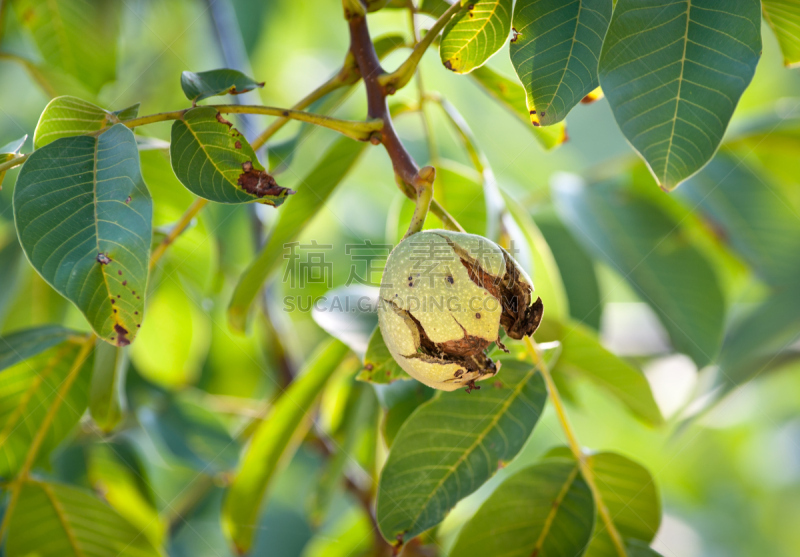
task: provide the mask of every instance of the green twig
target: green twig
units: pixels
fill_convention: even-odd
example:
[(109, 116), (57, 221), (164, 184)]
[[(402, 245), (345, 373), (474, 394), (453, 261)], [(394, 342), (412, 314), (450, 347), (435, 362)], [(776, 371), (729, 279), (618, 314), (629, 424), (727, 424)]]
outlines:
[[(223, 114), (239, 113), (268, 115), (297, 120), (331, 129), (351, 138), (363, 141), (369, 140), (373, 133), (380, 130), (384, 123), (376, 119), (365, 121), (349, 121), (305, 112), (298, 110), (256, 105), (208, 105)], [(163, 121), (177, 120), (183, 117), (190, 109), (160, 113), (127, 120), (122, 123), (131, 128)]]
[(416, 203), (415, 210), (404, 238), (406, 238), (422, 230), (430, 207), (433, 194), (433, 184), (435, 177), (435, 169), (429, 165), (419, 170), (417, 179), (414, 185), (416, 192)]
[(544, 378), (550, 398), (573, 455), (577, 461), (582, 475), (592, 493), (598, 512), (619, 557), (627, 557), (627, 550), (620, 534), (612, 520), (610, 513), (597, 486), (593, 472), (587, 461), (587, 455), (583, 452), (573, 429), (566, 414), (565, 407), (545, 361), (540, 355), (535, 341), (530, 337), (525, 337), (525, 344), (533, 362)]

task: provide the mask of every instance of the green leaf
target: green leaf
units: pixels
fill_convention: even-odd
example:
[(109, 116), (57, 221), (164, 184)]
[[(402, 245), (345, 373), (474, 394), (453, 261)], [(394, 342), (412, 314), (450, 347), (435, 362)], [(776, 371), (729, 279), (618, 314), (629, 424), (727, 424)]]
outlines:
[(367, 349), (364, 358), (364, 366), (357, 376), (357, 380), (380, 384), (387, 384), (399, 380), (408, 380), (412, 379), (397, 363), (391, 355), (384, 341), (379, 327), (375, 327), (370, 337)]
[(293, 240), (308, 223), (358, 160), (365, 147), (365, 143), (357, 142), (345, 137), (335, 141), (318, 162), (299, 183), (302, 184), (297, 194), (292, 197), (287, 206), (281, 213), (268, 242), (264, 248), (241, 277), (234, 292), (228, 312), (230, 326), (233, 330), (242, 332), (246, 329), (249, 310), (263, 283), (268, 277), (283, 261), (284, 244)]
[(193, 293), (189, 285), (165, 273), (165, 278), (150, 295), (148, 306), (148, 320), (144, 323), (138, 341), (131, 349), (131, 357), (139, 373), (148, 380), (168, 390), (182, 389), (197, 382), (208, 353), (211, 337), (211, 319), (201, 304), (200, 295)]
[[(591, 455), (586, 462), (593, 474), (597, 488), (617, 530), (623, 538), (632, 538), (648, 543), (652, 541), (659, 527), (661, 520), (661, 507), (658, 493), (652, 476), (645, 468), (621, 455), (609, 452), (604, 452)], [(595, 521), (594, 532), (584, 557), (618, 557), (618, 553), (599, 515)]]
[(187, 98), (195, 104), (199, 101), (210, 97), (229, 94), (238, 95), (255, 89), (264, 87), (265, 82), (258, 82), (236, 70), (228, 69), (219, 69), (197, 73), (186, 71), (181, 73), (181, 87)]
[(581, 555), (592, 534), (595, 510), (591, 491), (579, 472), (577, 462), (563, 459), (548, 459), (515, 473), (499, 485), (462, 529), (451, 553), (460, 557), (481, 557), (489, 555), (502, 555), (506, 557), (569, 557)]
[(628, 540), (626, 550), (627, 548), (628, 557), (664, 557), (648, 546), (647, 543), (637, 540)]
[[(55, 416), (37, 455), (39, 459), (48, 454), (64, 439), (83, 414), (88, 404), (88, 391), (93, 361), (91, 356), (82, 362), (78, 360), (84, 342), (79, 340), (67, 340), (31, 358), (6, 369), (0, 373), (0, 445), (3, 449), (0, 453), (0, 476), (5, 477), (13, 474), (20, 469), (35, 437), (44, 424), (46, 415), (54, 404), (59, 403)], [(76, 365), (80, 367), (76, 380), (63, 396), (59, 392), (65, 380)]]
[(524, 89), (516, 82), (496, 72), (486, 65), (476, 69), (469, 74), (484, 91), (509, 110), (530, 129), (540, 144), (546, 151), (564, 143), (568, 138), (565, 124), (561, 123), (545, 128), (531, 126), (529, 111), (526, 104), (526, 94)]
[(119, 35), (120, 4), (98, 0), (52, 0), (45, 2), (38, 0), (14, 0), (13, 4), (19, 21), (30, 32), (45, 61), (79, 80), (96, 94), (105, 83), (116, 79), (117, 47)]
[(52, 325), (17, 331), (0, 337), (0, 371), (36, 356), (42, 352), (79, 334), (74, 331), (58, 326)]
[(623, 277), (653, 309), (666, 329), (676, 349), (688, 355), (701, 367), (712, 361), (719, 350), (725, 313), (724, 299), (714, 270), (698, 249), (690, 243), (677, 222), (656, 204), (613, 180), (587, 186), (570, 177), (554, 183), (553, 191), (557, 208), (563, 220), (594, 257), (607, 263)]
[(473, 234), (486, 235), (487, 220), (486, 201), (481, 177), (470, 169), (449, 161), (443, 160), (437, 165), (434, 192), (434, 197), (454, 218), (462, 223), (466, 231)]
[(510, 247), (514, 250), (512, 254), (533, 280), (535, 295), (541, 297), (546, 312), (550, 319), (565, 320), (569, 313), (569, 308), (566, 293), (559, 270), (549, 246), (529, 214), (522, 205), (505, 192), (502, 192), (506, 207), (511, 217), (511, 222), (506, 221), (506, 226), (515, 243)]
[(559, 340), (562, 344), (562, 352), (554, 369), (553, 373), (566, 373), (585, 377), (610, 393), (626, 405), (633, 413), (646, 422), (655, 425), (661, 424), (663, 420), (658, 406), (654, 399), (650, 386), (643, 373), (604, 348), (588, 328), (578, 323), (571, 323), (566, 326), (562, 326)]
[(498, 50), (502, 47), (509, 35), (511, 23), (512, 0), (477, 0), (469, 3), (467, 9), (456, 13), (445, 26), (442, 34), (439, 51), (442, 64), (448, 69), (460, 74), (465, 74), (482, 65)]
[(142, 425), (152, 432), (159, 441), (159, 446), (165, 449), (184, 464), (201, 473), (218, 473), (229, 472), (237, 465), (240, 448), (229, 432), (224, 422), (216, 413), (186, 396), (169, 396), (155, 412), (149, 407), (140, 408), (138, 414)]
[(718, 361), (719, 372), (716, 378), (716, 385), (719, 389), (713, 398), (717, 400), (735, 388), (761, 373), (778, 367), (787, 361), (797, 359), (799, 355), (794, 347), (800, 327), (800, 296), (796, 290), (797, 277), (791, 286), (786, 286), (768, 295), (764, 301), (742, 315), (728, 327)]
[[(14, 304), (19, 302), (18, 294), (21, 284), (21, 270), (24, 258), (21, 248), (15, 235), (7, 239), (7, 243), (0, 249), (0, 269), (4, 269), (0, 276), (0, 331), (2, 330), (8, 314)], [(5, 347), (0, 341), (0, 352)]]
[[(362, 384), (355, 384), (347, 405), (341, 412), (343, 413), (342, 435), (334, 440), (334, 451), (328, 463), (323, 469), (313, 495), (311, 519), (314, 524), (319, 525), (323, 523), (330, 511), (336, 494), (348, 469), (357, 461), (355, 455), (365, 434), (374, 439), (375, 433), (374, 429), (377, 419), (378, 404), (373, 390), (370, 386)], [(347, 379), (353, 379), (351, 374)]]
[(764, 20), (773, 30), (783, 53), (784, 63), (787, 67), (796, 67), (800, 62), (800, 5), (793, 0), (762, 0), (761, 4)]
[(140, 531), (157, 547), (161, 544), (165, 530), (164, 521), (159, 517), (145, 468), (135, 452), (128, 444), (116, 442), (110, 443), (94, 443), (86, 448), (87, 471), (88, 479), (93, 489), (98, 493), (102, 493), (103, 499), (126, 520)]
[(104, 342), (98, 342), (95, 347), (95, 358), (89, 396), (89, 409), (93, 420), (103, 432), (111, 432), (122, 419), (125, 403), (124, 385), (128, 362), (127, 348), (112, 346)]
[(94, 133), (121, 121), (117, 116), (93, 104), (79, 98), (68, 96), (61, 96), (50, 101), (40, 116), (34, 135), (34, 146), (40, 148), (60, 138)]
[(10, 519), (6, 549), (7, 557), (21, 557), (34, 554), (41, 557), (81, 557), (89, 555), (96, 557), (158, 557), (160, 553), (140, 530), (129, 523), (111, 508), (86, 491), (65, 485), (27, 479), (21, 486), (17, 504)]
[(435, 396), (437, 391), (417, 381), (402, 381), (389, 386), (375, 389), (386, 407), (386, 413), (382, 423), (382, 432), (387, 448), (391, 448), (402, 426), (418, 407)]
[(136, 103), (128, 107), (112, 112), (113, 115), (117, 117), (119, 121), (123, 121), (137, 118), (139, 113), (140, 103)]
[(547, 395), (543, 379), (530, 364), (506, 359), (495, 380), (486, 381), (480, 391), (469, 393), (462, 391), (443, 393), (437, 398), (420, 406), (404, 424), (397, 435), (381, 475), (378, 491), (376, 516), (382, 534), (388, 541), (408, 540), (439, 523), (457, 502), (476, 490), (497, 471), (498, 467), (515, 456), (529, 437), (544, 407)]
[(599, 330), (602, 308), (598, 281), (593, 262), (587, 253), (553, 211), (534, 214), (534, 219), (553, 254), (567, 295), (570, 317), (587, 325), (595, 330)]
[(526, 91), (527, 108), (533, 125), (548, 126), (562, 121), (573, 107), (598, 86), (597, 64), (612, 11), (612, 0), (518, 0), (515, 6), (513, 21), (515, 36), (510, 45), (510, 56), (516, 72)]
[[(20, 139), (10, 142), (2, 147), (0, 147), (0, 163), (4, 163), (10, 161), (18, 155), (28, 136), (26, 134)], [(0, 189), (2, 189), (3, 180), (7, 171), (0, 171)]]
[[(173, 170), (183, 185), (193, 193), (203, 198), (222, 203), (242, 203), (255, 201), (275, 206), (282, 205), (291, 190), (279, 187), (265, 171), (247, 140), (213, 107), (199, 107), (188, 111), (172, 125), (170, 153)], [(259, 192), (256, 187), (263, 188)]]
[(700, 211), (713, 229), (752, 267), (762, 280), (773, 285), (787, 285), (800, 275), (800, 262), (796, 256), (800, 251), (800, 220), (786, 197), (766, 173), (759, 172), (734, 156), (721, 152), (679, 192), (679, 196), (687, 200), (694, 211)]
[(599, 68), (600, 82), (622, 132), (646, 162), (660, 187), (668, 192), (702, 168), (711, 158), (717, 149), (740, 97), (752, 78), (761, 53), (759, 0), (732, 0), (722, 3), (712, 0), (679, 0), (666, 4), (658, 0), (618, 0), (602, 50)]
[(136, 336), (144, 311), (151, 239), (152, 200), (140, 173), (138, 152), (133, 133), (123, 125), (118, 124), (98, 137), (80, 136), (60, 139), (34, 152), (23, 166), (18, 178), (13, 200), (16, 226), (23, 249), (34, 267), (51, 286), (77, 306), (100, 338), (120, 346), (128, 345)]
[(305, 369), (276, 402), (267, 418), (261, 423), (254, 435), (238, 472), (234, 478), (224, 500), (222, 515), (224, 532), (241, 554), (250, 549), (258, 523), (259, 512), (268, 495), (276, 473), (285, 466), (292, 457), (311, 426), (311, 409), (327, 380), (347, 353), (348, 349), (343, 343), (332, 339), (319, 348), (306, 364)]

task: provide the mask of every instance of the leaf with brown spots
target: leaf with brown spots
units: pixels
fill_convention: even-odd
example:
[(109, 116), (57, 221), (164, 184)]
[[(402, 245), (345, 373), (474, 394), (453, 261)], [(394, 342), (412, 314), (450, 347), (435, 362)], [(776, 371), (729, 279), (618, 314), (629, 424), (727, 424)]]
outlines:
[(133, 341), (144, 310), (145, 301), (133, 295), (133, 291), (146, 291), (152, 230), (152, 200), (140, 172), (139, 155), (133, 133), (121, 123), (97, 137), (81, 136), (60, 138), (34, 152), (22, 167), (14, 193), (13, 203), (20, 242), (31, 263), (43, 278), (82, 312), (97, 335), (110, 343), (124, 345)]
[(175, 121), (172, 128), (172, 142), (170, 151), (171, 163), (175, 174), (185, 187), (198, 196), (221, 203), (243, 203), (255, 201), (275, 206), (280, 206), (293, 191), (279, 186), (259, 162), (253, 149), (242, 135), (212, 107), (199, 107), (186, 112), (181, 119)]

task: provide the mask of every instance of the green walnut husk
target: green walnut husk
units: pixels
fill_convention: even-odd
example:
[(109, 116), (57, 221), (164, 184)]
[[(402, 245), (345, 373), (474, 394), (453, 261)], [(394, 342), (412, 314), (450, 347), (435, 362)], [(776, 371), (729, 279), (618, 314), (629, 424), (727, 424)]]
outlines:
[(450, 391), (466, 386), (468, 390), (476, 388), (475, 382), (496, 375), (500, 365), (487, 356), (487, 350), (492, 343), (505, 350), (498, 336), (501, 325), (510, 338), (519, 339), (533, 334), (542, 319), (543, 307), (540, 299), (532, 300), (533, 285), (530, 278), (504, 249), (485, 238), (476, 235), (439, 230), (431, 230), (411, 235), (398, 244), (388, 258), (381, 285), (378, 312), (380, 329), (387, 347), (398, 364), (412, 377), (433, 388)]

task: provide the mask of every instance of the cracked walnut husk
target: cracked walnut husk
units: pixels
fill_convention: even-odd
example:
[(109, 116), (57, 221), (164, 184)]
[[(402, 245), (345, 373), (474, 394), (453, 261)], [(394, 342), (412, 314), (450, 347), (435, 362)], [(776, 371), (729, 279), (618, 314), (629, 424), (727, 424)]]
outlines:
[(431, 230), (412, 235), (397, 245), (388, 258), (381, 286), (378, 313), (382, 336), (393, 357), (408, 374), (430, 387), (450, 391), (466, 386), (468, 391), (477, 388), (474, 382), (496, 375), (500, 365), (487, 356), (487, 350), (493, 342), (504, 349), (498, 337), (501, 325), (510, 338), (519, 339), (533, 334), (542, 319), (543, 307), (540, 298), (532, 299), (533, 285), (529, 277), (503, 248), (480, 236), (441, 230)]

